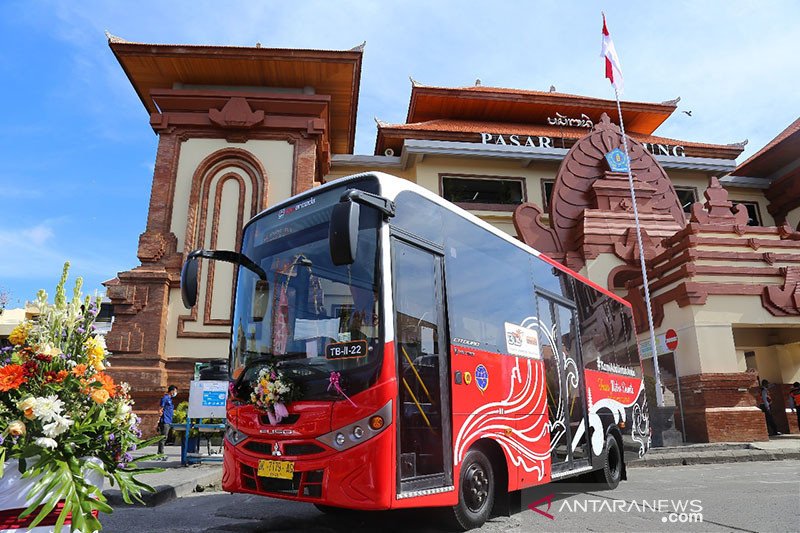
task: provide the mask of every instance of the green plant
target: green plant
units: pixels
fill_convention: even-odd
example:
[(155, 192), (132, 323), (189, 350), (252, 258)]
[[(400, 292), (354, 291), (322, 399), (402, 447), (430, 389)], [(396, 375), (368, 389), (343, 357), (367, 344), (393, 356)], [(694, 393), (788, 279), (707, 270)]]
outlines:
[(151, 459), (153, 455), (134, 459), (131, 452), (158, 441), (159, 437), (145, 441), (141, 439), (140, 420), (132, 411), (132, 402), (127, 383), (117, 383), (104, 371), (109, 366), (104, 338), (94, 333), (94, 322), (99, 310), (99, 299), (81, 298), (81, 277), (76, 281), (72, 300), (68, 302), (64, 290), (69, 267), (66, 262), (52, 305), (44, 291), (39, 291), (36, 304), (40, 313), (35, 319), (25, 321), (12, 331), (9, 339), (13, 346), (4, 350), (0, 359), (0, 478), (4, 473), (4, 461), (15, 459), (24, 479), (37, 480), (28, 497), (30, 504), (19, 516), (25, 518), (41, 507), (30, 527), (35, 527), (63, 501), (54, 530), (60, 531), (68, 515), (72, 515), (71, 530), (96, 531), (103, 527), (92, 512), (113, 512), (100, 489), (85, 480), (85, 472), (94, 471), (118, 486), (125, 502), (141, 501), (140, 493), (154, 490), (135, 478), (139, 474), (162, 469), (140, 469), (136, 462)]
[(173, 416), (172, 421), (173, 426), (179, 424), (185, 424), (187, 419), (188, 411), (188, 405), (189, 405), (187, 401), (181, 401), (175, 408), (173, 412)]

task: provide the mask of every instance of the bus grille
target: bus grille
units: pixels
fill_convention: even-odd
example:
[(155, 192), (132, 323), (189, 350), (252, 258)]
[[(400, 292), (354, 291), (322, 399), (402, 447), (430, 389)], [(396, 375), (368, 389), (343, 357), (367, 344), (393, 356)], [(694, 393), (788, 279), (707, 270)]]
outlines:
[[(318, 445), (310, 442), (300, 443), (289, 443), (283, 444), (283, 455), (290, 456), (296, 456), (317, 454), (325, 451), (325, 449)], [(273, 444), (268, 442), (254, 441), (251, 440), (243, 445), (243, 449), (262, 455), (272, 455), (273, 449)]]
[(295, 473), (292, 479), (283, 479), (260, 477), (256, 475), (255, 469), (246, 465), (241, 465), (242, 484), (246, 489), (266, 494), (297, 496), (312, 498), (322, 498), (322, 490), (323, 470), (300, 472)]

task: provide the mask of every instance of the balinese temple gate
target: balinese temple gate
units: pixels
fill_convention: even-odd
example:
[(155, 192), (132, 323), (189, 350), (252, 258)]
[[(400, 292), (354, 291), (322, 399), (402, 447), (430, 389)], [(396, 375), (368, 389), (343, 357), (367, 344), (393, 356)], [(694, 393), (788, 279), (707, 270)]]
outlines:
[[(147, 219), (137, 247), (140, 264), (105, 283), (117, 316), (107, 340), (116, 377), (129, 381), (147, 427), (155, 427), (158, 398), (172, 382), (186, 392), (195, 362), (228, 357), (234, 267), (206, 261), (201, 267), (198, 304), (192, 312), (181, 306), (179, 272), (187, 253), (196, 248), (237, 249), (243, 225), (256, 213), (291, 196), (342, 176), (376, 169), (416, 182), (631, 301), (637, 317), (651, 407), (655, 405), (654, 358), (649, 346), (638, 254), (646, 258), (658, 344), (657, 353), (666, 406), (651, 410), (654, 443), (766, 440), (764, 416), (756, 405), (757, 379), (772, 381), (773, 413), (781, 431), (799, 431), (786, 413), (786, 390), (800, 375), (800, 202), (787, 202), (783, 190), (799, 190), (800, 176), (786, 160), (788, 142), (800, 144), (800, 125), (781, 134), (766, 150), (736, 168), (744, 143), (716, 144), (658, 137), (654, 133), (664, 121), (690, 120), (676, 112), (680, 98), (656, 103), (622, 102), (645, 250), (637, 247), (627, 175), (609, 171), (604, 154), (622, 146), (615, 101), (565, 93), (488, 87), (431, 87), (412, 80), (406, 123), (391, 124), (378, 120), (374, 155), (353, 154), (363, 46), (344, 51), (294, 50), (242, 47), (135, 44), (110, 35), (108, 44), (141, 100), (159, 140)], [(779, 161), (788, 171), (776, 174), (765, 169), (763, 162)], [(613, 317), (608, 317), (606, 334), (613, 334)]]

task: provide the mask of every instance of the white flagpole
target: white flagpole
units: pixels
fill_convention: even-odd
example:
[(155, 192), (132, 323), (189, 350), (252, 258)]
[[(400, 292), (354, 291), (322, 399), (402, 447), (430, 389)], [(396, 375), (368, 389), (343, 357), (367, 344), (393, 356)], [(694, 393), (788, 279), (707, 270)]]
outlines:
[(663, 397), (656, 345), (649, 287), (649, 283), (647, 275), (645, 257), (643, 246), (637, 205), (636, 202), (635, 191), (631, 167), (631, 158), (628, 151), (627, 142), (618, 91), (616, 85), (614, 85), (615, 97), (618, 111), (624, 151), (627, 158), (627, 171), (633, 207), (637, 240), (640, 258), (641, 271), (643, 278), (644, 292), (644, 296), (647, 312), (651, 347), (654, 364), (656, 403), (659, 407), (663, 406)]

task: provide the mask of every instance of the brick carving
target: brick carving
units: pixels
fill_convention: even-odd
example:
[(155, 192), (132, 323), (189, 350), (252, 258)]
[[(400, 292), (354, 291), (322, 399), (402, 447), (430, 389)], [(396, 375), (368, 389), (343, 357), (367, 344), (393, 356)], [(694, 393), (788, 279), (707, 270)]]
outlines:
[(762, 295), (762, 305), (772, 314), (776, 316), (793, 316), (800, 315), (800, 267), (793, 266), (791, 267), (781, 267), (780, 270), (783, 280), (782, 286), (770, 286), (764, 287)]
[(553, 229), (545, 225), (542, 219), (543, 214), (541, 209), (534, 204), (526, 202), (518, 206), (515, 210), (513, 216), (513, 222), (516, 229), (517, 233), (523, 241), (530, 246), (546, 254), (551, 255), (562, 252), (559, 240), (557, 235)]
[[(640, 262), (640, 252), (635, 228), (628, 227), (625, 231), (622, 242), (614, 242), (614, 254), (628, 263)], [(642, 227), (641, 232), (642, 244), (645, 251), (645, 259), (649, 260), (661, 252), (661, 244), (652, 240), (648, 234), (646, 229)]]
[(211, 122), (225, 129), (248, 129), (260, 123), (264, 120), (265, 114), (263, 110), (253, 111), (245, 98), (239, 97), (233, 97), (228, 100), (224, 107), (220, 110), (212, 108), (208, 112), (209, 118)]
[(778, 227), (780, 239), (783, 240), (800, 240), (800, 232), (791, 229), (788, 223), (785, 222)]
[[(612, 123), (607, 115), (603, 114), (600, 121), (590, 133), (575, 143), (561, 163), (554, 187), (550, 210), (551, 225), (557, 234), (563, 250), (576, 250), (579, 246), (581, 217), (586, 209), (599, 208), (593, 187), (594, 181), (606, 177), (607, 168), (604, 155), (614, 149), (622, 146), (622, 137), (618, 126)], [(632, 172), (640, 182), (654, 189), (649, 204), (653, 213), (668, 214), (680, 228), (684, 226), (684, 217), (680, 203), (668, 177), (653, 156), (643, 148), (641, 144), (632, 139), (628, 139)]]
[[(634, 227), (633, 207), (627, 173), (608, 172), (605, 154), (623, 144), (620, 129), (604, 114), (591, 132), (573, 145), (560, 166), (550, 204), (550, 227), (546, 227), (541, 218), (542, 210), (530, 204), (523, 204), (516, 209), (513, 218), (517, 233), (523, 241), (575, 270), (580, 269), (586, 261), (603, 253), (612, 253), (630, 264), (638, 263), (639, 253)], [(662, 252), (661, 240), (684, 227), (685, 221), (680, 202), (666, 174), (652, 155), (637, 142), (629, 139), (629, 147), (637, 207), (640, 217), (646, 258), (650, 259)]]
[(704, 194), (706, 201), (705, 203), (697, 202), (692, 205), (691, 212), (691, 222), (696, 222), (706, 225), (721, 225), (719, 224), (746, 226), (749, 219), (747, 211), (744, 205), (740, 204), (733, 205), (728, 199), (728, 192), (720, 185), (719, 181), (716, 177), (712, 177), (709, 185)]
[(161, 261), (167, 253), (175, 252), (177, 245), (177, 238), (172, 232), (150, 231), (146, 231), (140, 235), (137, 257), (144, 263), (156, 263)]

